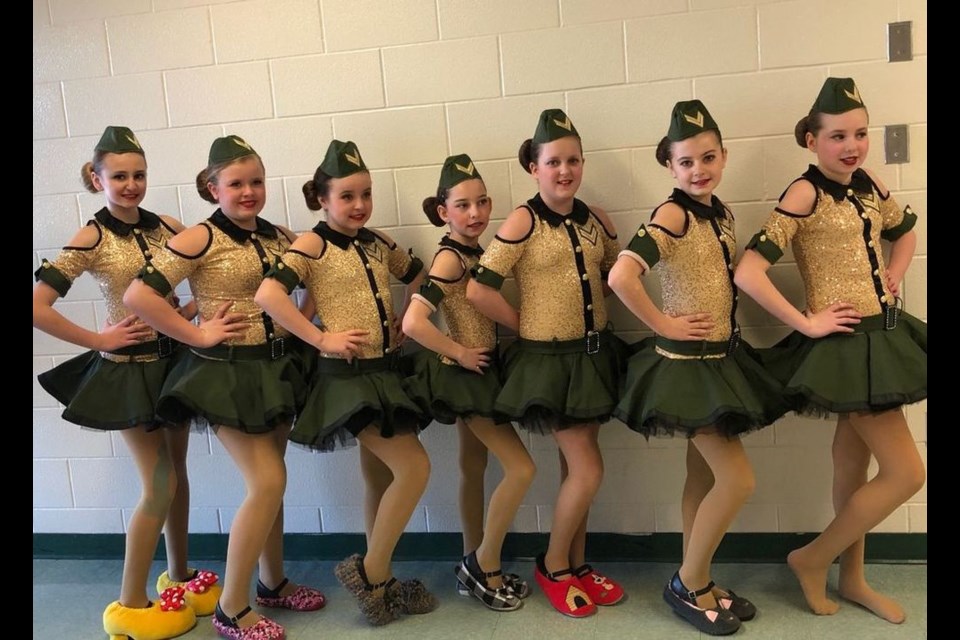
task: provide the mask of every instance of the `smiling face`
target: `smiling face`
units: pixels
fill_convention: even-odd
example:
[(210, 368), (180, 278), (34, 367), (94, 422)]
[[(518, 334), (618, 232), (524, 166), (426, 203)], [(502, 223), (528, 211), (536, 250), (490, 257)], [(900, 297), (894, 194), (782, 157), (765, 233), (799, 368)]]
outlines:
[(854, 171), (863, 165), (869, 151), (868, 118), (866, 110), (861, 108), (851, 110), (841, 114), (820, 114), (820, 128), (815, 135), (811, 132), (806, 134), (807, 148), (817, 155), (818, 167), (825, 176), (842, 184), (848, 184)]
[(710, 204), (712, 194), (721, 181), (727, 157), (726, 149), (721, 146), (720, 139), (714, 131), (705, 131), (696, 135), (671, 144), (671, 158), (667, 162), (667, 167), (676, 180), (680, 189), (696, 200), (705, 204)]
[(439, 217), (449, 225), (451, 238), (456, 241), (469, 246), (475, 246), (488, 225), (492, 208), (492, 201), (487, 194), (484, 182), (480, 179), (471, 179), (460, 182), (449, 189), (446, 199), (438, 208)]
[(94, 171), (91, 177), (94, 187), (104, 192), (110, 211), (123, 217), (131, 216), (135, 219), (138, 215), (137, 208), (145, 196), (147, 184), (147, 168), (144, 156), (138, 153), (106, 153), (99, 164), (99, 171)]
[(530, 171), (537, 182), (541, 196), (550, 208), (560, 213), (568, 212), (582, 181), (584, 160), (579, 137), (573, 136), (565, 136), (539, 146), (539, 154), (535, 162), (530, 164)]
[(240, 227), (249, 230), (256, 230), (256, 218), (265, 205), (266, 192), (264, 168), (258, 156), (246, 156), (222, 168), (207, 185), (210, 192), (217, 201), (224, 214)]
[(342, 178), (331, 178), (328, 184), (327, 195), (320, 197), (320, 203), (325, 211), (328, 225), (334, 230), (349, 236), (355, 236), (358, 230), (362, 228), (371, 217), (373, 208), (372, 197), (372, 180), (368, 171), (361, 171)]

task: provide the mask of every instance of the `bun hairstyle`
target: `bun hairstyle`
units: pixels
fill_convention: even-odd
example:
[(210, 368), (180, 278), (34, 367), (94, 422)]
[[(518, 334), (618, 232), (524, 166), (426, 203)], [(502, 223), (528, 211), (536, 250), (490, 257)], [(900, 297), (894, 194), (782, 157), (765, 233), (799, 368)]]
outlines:
[(798, 145), (803, 148), (807, 148), (806, 136), (807, 132), (816, 137), (823, 126), (822, 119), (822, 113), (811, 110), (809, 114), (798, 121), (795, 127), (795, 139)]
[[(95, 154), (94, 161), (87, 161), (81, 168), (80, 175), (82, 183), (86, 190), (91, 193), (98, 193), (99, 191), (93, 182), (92, 173), (97, 172), (102, 164), (102, 155), (98, 152)], [(100, 155), (99, 159), (96, 157)]]
[(422, 203), (422, 208), (429, 221), (436, 227), (441, 227), (446, 224), (439, 215), (438, 211), (438, 207), (445, 204), (448, 194), (448, 189), (442, 188), (438, 188), (437, 195), (425, 198)]
[(110, 153), (117, 154), (136, 153), (145, 158), (143, 149), (134, 132), (126, 126), (111, 126), (106, 127), (100, 139), (94, 148), (93, 161), (82, 164), (81, 171), (81, 180), (85, 188), (92, 193), (98, 193), (99, 189), (94, 185), (92, 173), (98, 174), (102, 171), (104, 158)]
[(799, 120), (795, 128), (795, 139), (799, 146), (807, 149), (806, 133), (816, 137), (823, 128), (823, 114), (839, 115), (857, 109), (863, 109), (869, 120), (869, 114), (863, 101), (855, 81), (851, 78), (827, 77), (813, 105), (807, 115)]
[(325, 198), (329, 193), (331, 177), (318, 167), (315, 172), (313, 178), (304, 183), (302, 189), (307, 208), (313, 211), (318, 211), (322, 209), (320, 198)]
[(531, 163), (536, 163), (538, 159), (540, 151), (542, 145), (538, 143), (533, 142), (533, 140), (528, 138), (521, 145), (518, 152), (518, 159), (520, 164), (527, 173), (531, 173), (530, 166)]
[(671, 150), (672, 141), (665, 135), (658, 144), (655, 151), (655, 156), (658, 163), (663, 166), (666, 167), (668, 163), (672, 158), (672, 148)]
[(216, 174), (224, 167), (214, 168), (208, 168), (202, 170), (197, 174), (196, 181), (196, 186), (198, 193), (203, 200), (213, 204), (218, 204), (217, 200), (209, 190), (208, 183), (216, 181)]

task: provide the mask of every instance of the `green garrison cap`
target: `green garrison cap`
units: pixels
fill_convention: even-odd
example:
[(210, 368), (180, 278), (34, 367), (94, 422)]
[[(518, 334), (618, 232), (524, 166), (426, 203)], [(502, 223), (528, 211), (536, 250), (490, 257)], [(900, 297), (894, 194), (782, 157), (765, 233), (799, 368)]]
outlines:
[(351, 141), (344, 142), (334, 139), (330, 143), (320, 167), (324, 174), (334, 178), (342, 178), (359, 172), (368, 170), (355, 143)]
[(99, 151), (111, 153), (124, 153), (133, 152), (143, 154), (143, 150), (140, 144), (132, 130), (126, 127), (120, 126), (108, 126), (105, 129), (99, 141), (95, 147), (95, 151)]
[(257, 155), (255, 150), (245, 141), (240, 137), (236, 135), (227, 135), (229, 136), (217, 138), (212, 144), (209, 153), (208, 162), (208, 166), (213, 166), (228, 162), (243, 157), (251, 155)]
[(701, 101), (697, 99), (675, 103), (672, 113), (667, 138), (674, 142), (680, 141), (694, 136), (708, 130), (714, 130), (719, 134), (720, 130), (717, 124)]
[(445, 161), (441, 171), (439, 186), (440, 189), (449, 189), (463, 181), (470, 179), (482, 179), (473, 162), (467, 154), (458, 154), (460, 155), (449, 156)]
[(816, 113), (839, 114), (858, 108), (865, 108), (857, 87), (852, 78), (843, 78), (827, 77), (811, 110)]
[(542, 112), (539, 119), (536, 130), (532, 139), (534, 143), (543, 144), (567, 136), (575, 136), (579, 137), (579, 134), (568, 116), (560, 109), (547, 109)]

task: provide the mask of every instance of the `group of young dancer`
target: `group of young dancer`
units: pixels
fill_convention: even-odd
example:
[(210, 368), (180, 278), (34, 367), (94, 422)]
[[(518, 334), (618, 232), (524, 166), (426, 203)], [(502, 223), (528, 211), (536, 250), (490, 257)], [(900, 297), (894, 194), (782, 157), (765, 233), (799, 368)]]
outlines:
[[(585, 167), (580, 133), (562, 109), (545, 110), (517, 156), (538, 187), (535, 195), (509, 213), (486, 248), (479, 246), (494, 205), (469, 154), (448, 156), (423, 210), (431, 224), (447, 228), (428, 267), (382, 231), (366, 227), (373, 210), (371, 174), (355, 143), (333, 140), (303, 191), (306, 206), (324, 219), (299, 235), (259, 217), (266, 201), (265, 167), (253, 147), (235, 134), (215, 139), (196, 184), (200, 196), (218, 208), (192, 228), (140, 208), (147, 186), (146, 154), (127, 127), (108, 126), (80, 175), (89, 191), (105, 193), (106, 204), (52, 261), (43, 261), (35, 276), (34, 327), (90, 350), (40, 375), (40, 384), (64, 406), (64, 419), (95, 430), (120, 430), (141, 475), (141, 497), (128, 526), (120, 595), (102, 614), (111, 639), (158, 640), (180, 636), (209, 614), (219, 636), (236, 640), (284, 639), (284, 627), (250, 607), (250, 584), (257, 570), (256, 606), (314, 612), (326, 604), (321, 591), (289, 581), (283, 567), (283, 505), (287, 441), (323, 452), (356, 442), (364, 485), (366, 549), (337, 563), (335, 574), (373, 626), (432, 611), (439, 602), (421, 581), (393, 576), (393, 552), (428, 483), (431, 462), (417, 435), (432, 422), (456, 426), (460, 443), (460, 506), (464, 555), (456, 570), (457, 589), (496, 611), (516, 611), (533, 592), (526, 579), (501, 571), (502, 543), (537, 469), (514, 425), (555, 439), (561, 475), (546, 549), (535, 559), (534, 580), (555, 610), (577, 619), (624, 600), (623, 586), (586, 562), (588, 512), (605, 473), (598, 431), (614, 416), (641, 435), (686, 437), (686, 479), (682, 492), (683, 554), (662, 595), (671, 610), (706, 634), (729, 635), (757, 614), (756, 604), (713, 580), (712, 557), (756, 482), (740, 436), (771, 424), (789, 411), (835, 417), (833, 498), (836, 515), (821, 535), (786, 558), (812, 611), (832, 615), (839, 605), (826, 596), (828, 567), (840, 557), (839, 594), (896, 624), (906, 617), (899, 603), (871, 589), (864, 576), (864, 535), (922, 487), (926, 473), (901, 407), (926, 398), (926, 324), (903, 311), (898, 292), (916, 247), (914, 212), (900, 207), (875, 175), (863, 168), (869, 147), (867, 110), (852, 78), (829, 78), (796, 130), (796, 141), (817, 158), (788, 188), (738, 260), (733, 213), (716, 195), (728, 158), (719, 126), (700, 100), (677, 102), (655, 156), (676, 180), (676, 188), (623, 245), (604, 209), (576, 198)], [(230, 528), (224, 577), (188, 565), (187, 440), (190, 426), (211, 429), (239, 469), (247, 491)], [(58, 312), (54, 304), (84, 271), (99, 281), (109, 320), (100, 332), (89, 331)], [(741, 289), (793, 332), (771, 348), (754, 348), (741, 338), (737, 317)], [(767, 273), (791, 246), (806, 292), (805, 309), (794, 307)], [(635, 344), (624, 343), (608, 321), (606, 298), (611, 292), (655, 334)], [(148, 594), (148, 574), (161, 531), (165, 534), (167, 569)], [(487, 501), (483, 480), (489, 452), (500, 462), (504, 475)], [(663, 304), (655, 305), (642, 281), (649, 271), (659, 272)], [(173, 291), (186, 279), (193, 299), (183, 306)], [(515, 304), (500, 292), (511, 274), (518, 293)], [(393, 301), (392, 280), (406, 284), (403, 301)], [(501, 352), (499, 326), (517, 337)], [(408, 338), (424, 348), (404, 354)], [(879, 471), (867, 480), (871, 456)], [(439, 310), (446, 332), (431, 320)]]

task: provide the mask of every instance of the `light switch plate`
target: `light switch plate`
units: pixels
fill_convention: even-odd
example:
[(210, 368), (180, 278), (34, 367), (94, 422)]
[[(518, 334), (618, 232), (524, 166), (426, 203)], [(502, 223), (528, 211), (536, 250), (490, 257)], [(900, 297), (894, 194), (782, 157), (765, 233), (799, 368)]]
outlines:
[(884, 141), (886, 164), (909, 163), (909, 138), (907, 125), (889, 125), (885, 127)]
[(888, 23), (888, 62), (908, 61), (912, 59), (911, 20), (902, 22)]

